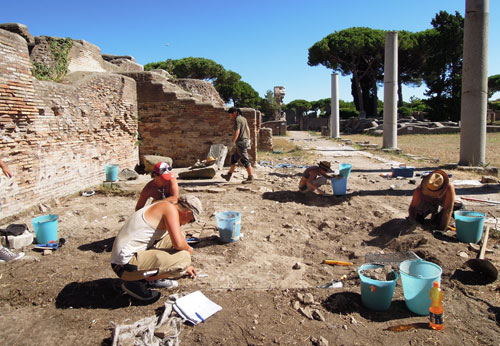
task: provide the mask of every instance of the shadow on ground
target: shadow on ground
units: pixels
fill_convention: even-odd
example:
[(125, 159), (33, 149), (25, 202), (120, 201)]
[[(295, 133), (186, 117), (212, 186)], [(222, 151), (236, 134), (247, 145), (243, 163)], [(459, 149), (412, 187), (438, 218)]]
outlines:
[(375, 237), (365, 243), (371, 246), (376, 246), (383, 249), (394, 239), (404, 235), (410, 234), (414, 232), (417, 227), (417, 224), (406, 219), (400, 218), (396, 218), (388, 221), (373, 229), (369, 234), (370, 236)]
[(326, 195), (320, 195), (313, 192), (311, 193), (304, 194), (297, 191), (283, 191), (267, 192), (263, 193), (263, 199), (277, 201), (282, 203), (287, 202), (294, 202), (310, 206), (324, 207), (328, 207), (338, 205), (352, 198), (350, 194), (342, 195), (344, 196)]
[(114, 309), (127, 307), (131, 305), (147, 305), (144, 303), (134, 299), (122, 293), (120, 286), (123, 281), (119, 279), (107, 278), (84, 282), (72, 282), (65, 286), (60, 292), (56, 298), (56, 308), (61, 309), (75, 309), (79, 308), (94, 309)]
[(78, 249), (82, 251), (92, 251), (96, 253), (111, 252), (113, 244), (115, 237), (111, 237), (106, 239), (100, 240), (90, 243), (79, 246)]
[(388, 310), (384, 311), (375, 311), (367, 308), (362, 304), (361, 295), (353, 292), (340, 292), (331, 295), (322, 302), (322, 306), (328, 311), (332, 313), (346, 315), (357, 312), (365, 319), (375, 322), (384, 322), (404, 319), (417, 316), (417, 315), (408, 310), (405, 304), (404, 300), (393, 300)]

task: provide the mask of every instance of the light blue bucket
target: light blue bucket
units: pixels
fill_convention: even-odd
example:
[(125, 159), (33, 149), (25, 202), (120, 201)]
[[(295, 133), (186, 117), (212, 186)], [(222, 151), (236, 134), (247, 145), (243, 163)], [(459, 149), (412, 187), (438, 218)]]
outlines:
[(224, 211), (216, 214), (216, 219), (221, 241), (225, 243), (235, 242), (240, 239), (241, 221), (241, 213), (234, 211)]
[(339, 174), (343, 177), (347, 179), (349, 177), (352, 167), (352, 165), (347, 163), (341, 163), (339, 166)]
[(336, 178), (332, 178), (331, 180), (332, 188), (335, 196), (336, 195), (344, 195), (346, 194), (347, 182), (347, 178), (343, 177), (338, 177)]
[(119, 165), (117, 164), (109, 164), (105, 166), (106, 180), (108, 182), (113, 182), (117, 180), (118, 176), (118, 169)]
[(57, 242), (58, 238), (58, 216), (53, 214), (49, 214), (32, 219), (32, 222), (34, 229), (36, 240), (38, 244), (44, 244), (48, 243), (52, 241)]
[(482, 236), (484, 223), (485, 219), (485, 214), (479, 212), (459, 210), (454, 212), (455, 221), (456, 227), (456, 236), (459, 241), (467, 243), (478, 243)]
[(358, 272), (361, 282), (361, 296), (363, 305), (368, 308), (377, 311), (383, 311), (388, 310), (391, 304), (396, 284), (399, 277), (396, 271), (392, 270), (395, 275), (395, 279), (388, 281), (381, 281), (366, 277), (362, 273), (363, 270), (383, 268), (383, 265), (375, 264), (365, 264), (358, 268)]
[(409, 310), (419, 315), (428, 315), (431, 302), (429, 294), (434, 281), (441, 282), (442, 269), (436, 264), (419, 259), (417, 260), (407, 260), (400, 263), (399, 268), (406, 305)]

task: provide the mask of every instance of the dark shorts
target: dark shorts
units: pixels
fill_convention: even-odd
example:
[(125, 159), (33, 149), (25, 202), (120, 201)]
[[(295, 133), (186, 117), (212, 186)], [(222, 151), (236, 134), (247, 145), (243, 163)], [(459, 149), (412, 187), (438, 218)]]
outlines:
[(237, 142), (235, 151), (234, 152), (231, 157), (231, 164), (233, 165), (237, 163), (239, 161), (241, 161), (242, 165), (246, 168), (250, 166), (250, 161), (248, 153), (248, 149), (250, 148), (250, 140), (245, 140), (241, 142)]

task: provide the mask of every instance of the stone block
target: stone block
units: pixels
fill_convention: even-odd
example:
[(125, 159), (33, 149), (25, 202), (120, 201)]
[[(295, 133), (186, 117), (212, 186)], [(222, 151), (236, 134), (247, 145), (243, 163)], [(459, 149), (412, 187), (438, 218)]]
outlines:
[[(18, 236), (8, 236), (9, 243), (11, 249), (19, 249), (29, 245), (33, 243), (34, 235), (34, 233), (33, 233), (28, 230), (22, 234)], [(1, 242), (3, 246), (7, 247), (6, 237), (5, 236), (1, 236)]]
[(152, 172), (155, 165), (159, 162), (165, 162), (169, 164), (171, 166), (173, 165), (173, 161), (172, 158), (164, 156), (150, 155), (145, 155), (144, 158), (144, 162), (145, 170), (148, 174)]
[(216, 165), (206, 167), (194, 169), (182, 172), (181, 171), (178, 175), (179, 179), (211, 179), (215, 176), (216, 172)]

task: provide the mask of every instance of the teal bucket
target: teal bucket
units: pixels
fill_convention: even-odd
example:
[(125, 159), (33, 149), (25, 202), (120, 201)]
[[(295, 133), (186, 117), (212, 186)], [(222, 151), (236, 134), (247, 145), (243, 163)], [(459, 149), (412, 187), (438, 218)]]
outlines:
[(347, 184), (347, 178), (343, 177), (338, 177), (340, 178), (332, 178), (331, 180), (332, 188), (335, 196), (336, 195), (344, 195), (346, 194)]
[(106, 181), (109, 182), (113, 182), (117, 180), (118, 176), (118, 169), (119, 165), (117, 164), (109, 164), (105, 166)]
[(459, 210), (454, 212), (455, 221), (456, 227), (456, 236), (459, 241), (467, 243), (478, 243), (482, 236), (484, 223), (485, 219), (485, 214), (479, 212)]
[(388, 281), (381, 281), (366, 277), (362, 273), (363, 270), (383, 268), (383, 265), (375, 264), (365, 264), (358, 268), (358, 272), (361, 282), (361, 294), (362, 304), (369, 309), (377, 311), (383, 311), (388, 310), (391, 304), (396, 284), (399, 277), (396, 271), (392, 270), (396, 277), (392, 280)]
[(34, 229), (36, 240), (38, 244), (44, 244), (48, 243), (52, 241), (57, 242), (58, 238), (58, 216), (53, 214), (49, 214), (32, 219), (32, 222)]
[(431, 302), (429, 293), (434, 281), (441, 282), (442, 269), (436, 264), (419, 259), (417, 260), (407, 260), (400, 263), (399, 268), (406, 305), (409, 310), (418, 315), (428, 315)]
[(216, 214), (217, 228), (218, 226), (221, 241), (225, 243), (235, 242), (240, 239), (241, 221), (241, 213), (234, 211), (224, 211)]
[(347, 163), (341, 163), (339, 166), (339, 175), (347, 179), (349, 177), (352, 167), (352, 165)]

